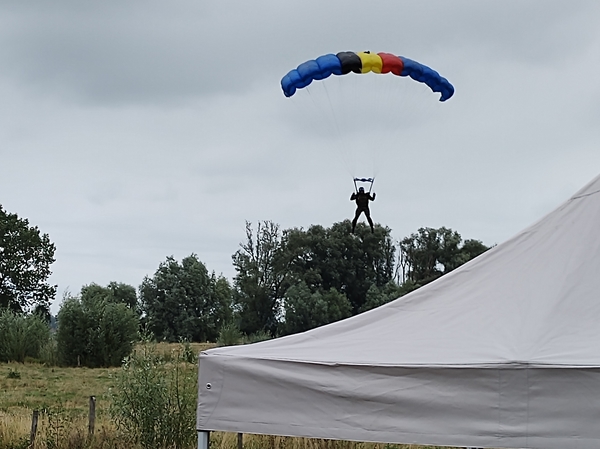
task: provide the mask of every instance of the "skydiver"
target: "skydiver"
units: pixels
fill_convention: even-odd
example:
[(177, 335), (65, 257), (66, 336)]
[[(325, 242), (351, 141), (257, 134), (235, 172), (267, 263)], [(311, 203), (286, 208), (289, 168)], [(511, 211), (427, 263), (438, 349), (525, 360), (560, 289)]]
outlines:
[(374, 231), (374, 227), (373, 222), (370, 215), (369, 205), (369, 201), (374, 201), (376, 195), (374, 192), (371, 196), (371, 193), (365, 192), (363, 187), (360, 187), (357, 193), (352, 193), (350, 200), (356, 202), (357, 206), (354, 218), (352, 222), (352, 233), (354, 233), (357, 221), (361, 213), (365, 212), (364, 213), (369, 223), (372, 234)]

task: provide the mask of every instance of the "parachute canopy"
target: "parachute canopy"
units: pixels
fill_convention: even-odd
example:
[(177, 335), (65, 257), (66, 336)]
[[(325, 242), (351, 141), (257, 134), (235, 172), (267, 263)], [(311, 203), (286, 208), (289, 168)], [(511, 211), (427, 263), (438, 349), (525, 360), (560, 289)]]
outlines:
[(416, 81), (426, 84), (432, 91), (441, 93), (440, 101), (447, 101), (454, 93), (454, 88), (450, 82), (433, 69), (407, 58), (387, 53), (371, 53), (367, 51), (358, 53), (350, 52), (342, 52), (335, 54), (326, 54), (315, 59), (304, 62), (284, 76), (280, 82), (285, 96), (290, 97), (294, 95), (297, 89), (305, 88), (315, 80), (322, 80), (332, 75), (344, 75), (352, 72), (358, 74), (372, 72), (380, 74), (391, 73), (403, 77), (408, 76)]

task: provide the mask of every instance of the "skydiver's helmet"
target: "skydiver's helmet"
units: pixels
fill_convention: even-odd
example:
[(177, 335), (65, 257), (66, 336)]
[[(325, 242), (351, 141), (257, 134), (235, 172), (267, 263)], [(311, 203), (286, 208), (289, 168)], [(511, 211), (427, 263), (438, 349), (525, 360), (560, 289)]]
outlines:
[(359, 188), (359, 193), (364, 193), (364, 188), (362, 187)]

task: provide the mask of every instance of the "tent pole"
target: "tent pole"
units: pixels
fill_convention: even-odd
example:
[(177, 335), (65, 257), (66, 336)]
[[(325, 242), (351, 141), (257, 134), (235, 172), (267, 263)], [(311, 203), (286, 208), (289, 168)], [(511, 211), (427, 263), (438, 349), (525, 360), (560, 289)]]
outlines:
[(198, 449), (208, 449), (209, 447), (210, 432), (206, 431), (198, 431)]

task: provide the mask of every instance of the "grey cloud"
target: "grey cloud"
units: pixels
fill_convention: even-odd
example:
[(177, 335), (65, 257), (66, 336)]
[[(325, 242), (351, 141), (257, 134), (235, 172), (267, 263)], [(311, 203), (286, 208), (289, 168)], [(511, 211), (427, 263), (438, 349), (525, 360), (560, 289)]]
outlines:
[[(246, 92), (265, 79), (276, 85), (284, 73), (304, 60), (326, 52), (369, 47), (381, 51), (395, 51), (409, 56), (422, 55), (426, 64), (439, 60), (441, 68), (452, 67), (466, 48), (479, 48), (479, 58), (503, 60), (516, 60), (549, 65), (563, 62), (594, 29), (598, 8), (594, 2), (559, 2), (546, 0), (533, 2), (430, 2), (426, 12), (418, 2), (381, 1), (366, 5), (361, 2), (330, 2), (306, 1), (297, 9), (273, 0), (257, 2), (121, 2), (83, 3), (74, 1), (11, 3), (5, 4), (0, 37), (2, 59), (8, 62), (2, 76), (11, 76), (14, 82), (31, 86), (41, 91), (53, 90), (71, 100), (97, 104), (181, 104), (196, 96)], [(468, 61), (461, 61), (459, 65), (465, 67)]]

